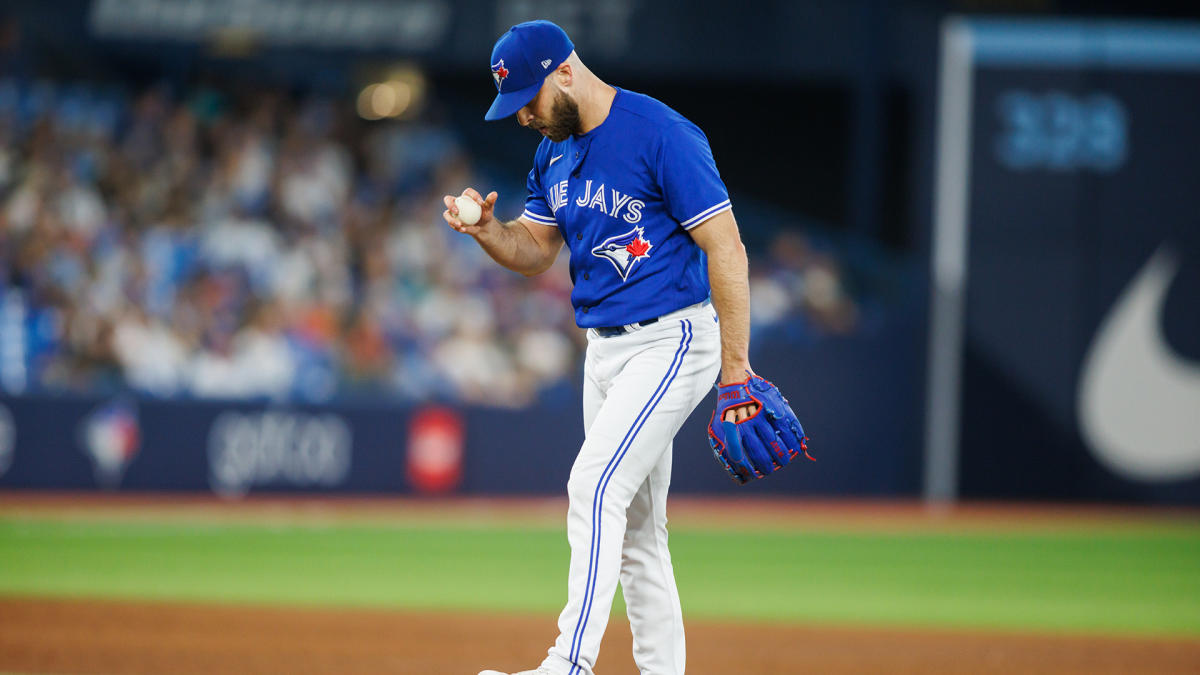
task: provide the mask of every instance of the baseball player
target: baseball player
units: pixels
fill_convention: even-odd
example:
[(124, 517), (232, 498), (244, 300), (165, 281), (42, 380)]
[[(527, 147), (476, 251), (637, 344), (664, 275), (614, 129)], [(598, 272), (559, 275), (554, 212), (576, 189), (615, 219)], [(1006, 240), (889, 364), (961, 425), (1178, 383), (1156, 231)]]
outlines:
[(549, 270), (565, 241), (569, 248), (575, 319), (587, 332), (583, 410), (586, 436), (569, 476), (568, 540), (571, 548), (568, 601), (558, 620), (559, 635), (541, 666), (525, 674), (592, 675), (618, 580), (622, 585), (633, 636), (634, 658), (642, 675), (679, 675), (685, 672), (684, 626), (668, 546), (666, 503), (671, 474), (673, 437), (719, 375), (724, 385), (709, 433), (718, 457), (738, 482), (764, 475), (794, 456), (800, 440), (772, 449), (750, 440), (751, 419), (779, 420), (770, 397), (747, 388), (766, 381), (750, 376), (747, 259), (727, 193), (705, 136), (697, 126), (656, 99), (606, 84), (582, 63), (566, 33), (552, 22), (534, 21), (516, 25), (495, 43), (490, 63), (498, 94), (485, 118), (495, 121), (515, 114), (519, 123), (543, 134), (527, 182), (528, 192), (523, 213), (515, 221), (501, 222), (492, 216), (498, 193), (462, 192), (481, 207), (478, 222), (464, 224), (453, 196), (446, 196), (444, 218), (453, 229), (473, 237), (497, 263), (528, 276)]

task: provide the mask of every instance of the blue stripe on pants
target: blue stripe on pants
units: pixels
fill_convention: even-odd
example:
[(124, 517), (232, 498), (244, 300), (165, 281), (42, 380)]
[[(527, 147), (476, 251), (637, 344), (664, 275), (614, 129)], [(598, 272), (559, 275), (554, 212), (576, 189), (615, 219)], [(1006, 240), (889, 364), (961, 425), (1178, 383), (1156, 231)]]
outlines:
[(569, 675), (575, 675), (579, 669), (577, 661), (594, 596), (597, 573), (601, 527), (599, 515), (602, 510), (604, 493), (609, 481), (645, 422), (666, 393), (679, 371), (690, 346), (692, 335), (690, 320), (680, 320), (683, 335), (672, 362), (663, 378), (647, 403), (639, 413), (601, 475), (593, 498), (592, 519), (592, 534), (589, 553), (589, 562), (584, 604), (573, 635), (570, 657), (572, 668)]

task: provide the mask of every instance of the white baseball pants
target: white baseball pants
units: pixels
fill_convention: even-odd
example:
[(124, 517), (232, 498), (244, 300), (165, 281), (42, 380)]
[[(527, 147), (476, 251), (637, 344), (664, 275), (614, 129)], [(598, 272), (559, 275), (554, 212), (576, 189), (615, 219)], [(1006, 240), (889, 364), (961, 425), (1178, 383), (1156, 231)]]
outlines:
[[(568, 539), (571, 549), (567, 603), (559, 618), (559, 636), (541, 667), (556, 675), (592, 675), (618, 580), (622, 586), (632, 630), (634, 657), (641, 675), (682, 675), (685, 670), (685, 641), (680, 604), (668, 548), (666, 505), (672, 467), (672, 439), (691, 412), (710, 393), (720, 368), (719, 330), (714, 309), (706, 302), (662, 316), (658, 322), (619, 336), (602, 337), (589, 330), (585, 363), (584, 412), (586, 439), (575, 461), (569, 479)], [(688, 454), (703, 459), (708, 453), (702, 437), (687, 440)]]

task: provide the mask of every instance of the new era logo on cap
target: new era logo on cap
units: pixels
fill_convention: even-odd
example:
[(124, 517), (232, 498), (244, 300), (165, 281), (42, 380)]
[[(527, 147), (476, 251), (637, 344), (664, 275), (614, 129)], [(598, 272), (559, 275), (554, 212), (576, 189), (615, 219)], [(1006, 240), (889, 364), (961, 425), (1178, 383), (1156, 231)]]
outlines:
[(491, 57), (490, 69), (499, 93), (485, 116), (486, 120), (496, 120), (512, 115), (535, 97), (549, 71), (564, 63), (575, 48), (566, 34), (559, 26), (547, 21), (538, 20), (515, 25), (495, 43)]

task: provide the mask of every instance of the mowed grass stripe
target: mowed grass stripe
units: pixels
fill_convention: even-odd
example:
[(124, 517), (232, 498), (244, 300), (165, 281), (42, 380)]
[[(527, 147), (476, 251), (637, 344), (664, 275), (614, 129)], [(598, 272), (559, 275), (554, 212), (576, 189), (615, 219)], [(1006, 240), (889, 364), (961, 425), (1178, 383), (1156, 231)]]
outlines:
[(1058, 629), (1076, 631), (1200, 634), (1200, 538), (1194, 536), (1062, 535), (878, 535), (719, 536), (696, 534), (676, 539), (675, 567), (682, 580), (708, 580), (704, 610), (730, 616), (853, 622), (918, 623), (1027, 629)]
[[(1037, 535), (995, 534), (744, 533), (687, 529), (672, 533), (673, 560), (687, 616), (697, 618), (916, 625), (1200, 636), (1200, 538), (1194, 530)], [(0, 594), (125, 597), (216, 602), (556, 612), (565, 599), (568, 550), (563, 531), (554, 528), (506, 529), (348, 526), (261, 526), (249, 524), (78, 523), (0, 518)]]
[[(554, 589), (536, 583), (548, 564), (540, 561), (552, 556), (564, 566), (567, 558), (566, 543), (554, 532), (485, 531), (354, 527), (260, 527), (241, 525), (171, 527), (159, 524), (95, 524), (84, 526), (43, 522), (14, 524), (0, 521), (0, 592), (295, 604), (469, 608), (513, 605), (516, 609), (545, 607)], [(523, 567), (517, 563), (528, 558), (531, 562)], [(531, 595), (541, 585), (541, 597)]]

